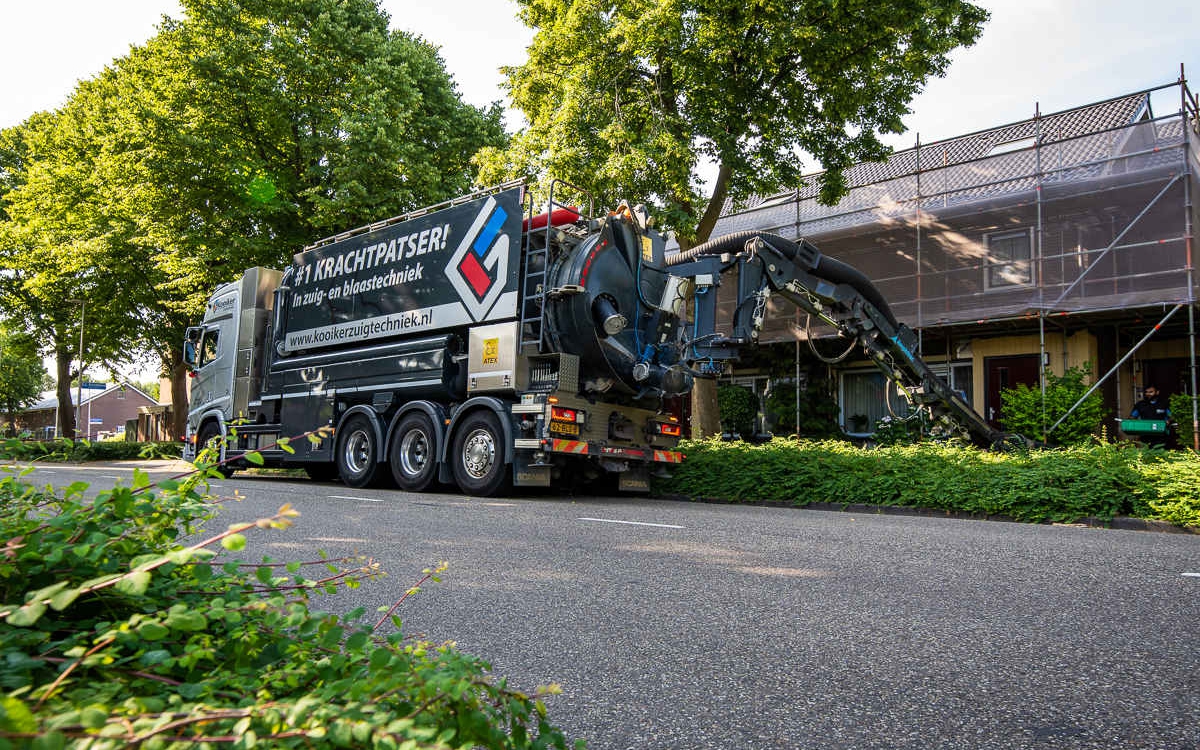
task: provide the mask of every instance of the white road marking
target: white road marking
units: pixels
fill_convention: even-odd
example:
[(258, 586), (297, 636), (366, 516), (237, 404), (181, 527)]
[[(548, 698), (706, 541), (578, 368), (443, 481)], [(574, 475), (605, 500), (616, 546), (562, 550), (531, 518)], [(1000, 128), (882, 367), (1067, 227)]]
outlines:
[(684, 529), (684, 526), (642, 522), (629, 521), (621, 520), (583, 517), (576, 520), (585, 521), (632, 525), (676, 529)]
[(1181, 574), (1184, 576), (1187, 577), (1200, 577), (1200, 573), (1192, 572), (1186, 572)]
[(123, 477), (122, 476), (114, 475), (99, 475), (103, 478), (107, 478), (117, 480), (123, 479)]
[(328, 498), (372, 502), (383, 502), (383, 500), (378, 498), (372, 498), (351, 496), (329, 495)]

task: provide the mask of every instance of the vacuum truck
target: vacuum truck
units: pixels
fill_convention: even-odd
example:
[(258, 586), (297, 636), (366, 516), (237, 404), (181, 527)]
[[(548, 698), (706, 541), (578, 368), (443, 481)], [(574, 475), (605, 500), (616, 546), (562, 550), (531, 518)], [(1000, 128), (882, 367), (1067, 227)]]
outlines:
[[(853, 268), (824, 256), (808, 242), (755, 231), (722, 237), (673, 254), (643, 208), (624, 205), (606, 215), (556, 202), (554, 183), (546, 210), (535, 215), (530, 194), (522, 184), (503, 185), (330, 237), (301, 250), (286, 271), (254, 268), (212, 293), (200, 325), (188, 329), (183, 350), (193, 376), (184, 456), (191, 461), (208, 444), (219, 446), (223, 471), (233, 471), (252, 450), (266, 466), (303, 468), (315, 479), (337, 479), (354, 488), (389, 481), (408, 491), (422, 491), (438, 481), (482, 497), (515, 486), (551, 487), (568, 477), (615, 472), (620, 491), (648, 491), (650, 476), (684, 459), (676, 448), (684, 429), (669, 404), (690, 391), (696, 378), (713, 378), (757, 340), (771, 295), (788, 300), (863, 349), (906, 396), (982, 446), (1004, 441), (916, 355), (915, 334), (896, 320), (874, 286)], [(718, 319), (717, 290), (724, 279), (734, 298), (732, 319)], [(304, 433), (310, 440), (282, 440)]]

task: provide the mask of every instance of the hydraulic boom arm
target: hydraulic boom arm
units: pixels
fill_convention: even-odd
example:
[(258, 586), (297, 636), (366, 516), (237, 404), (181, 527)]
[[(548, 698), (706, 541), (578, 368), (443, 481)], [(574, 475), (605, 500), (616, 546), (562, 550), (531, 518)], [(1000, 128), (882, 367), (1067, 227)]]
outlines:
[[(690, 278), (695, 285), (695, 324), (686, 359), (702, 372), (719, 362), (736, 359), (741, 348), (756, 342), (764, 322), (768, 299), (773, 293), (788, 300), (806, 313), (834, 327), (840, 336), (854, 341), (888, 378), (916, 405), (927, 407), (935, 418), (955, 424), (978, 446), (992, 448), (1006, 444), (1014, 437), (994, 429), (915, 353), (918, 338), (909, 327), (897, 321), (876, 287), (856, 269), (823, 255), (807, 240), (792, 241), (769, 233), (752, 231), (723, 236), (666, 259), (672, 275)], [(727, 335), (717, 335), (716, 289), (723, 273), (738, 268), (736, 300), (731, 332)]]

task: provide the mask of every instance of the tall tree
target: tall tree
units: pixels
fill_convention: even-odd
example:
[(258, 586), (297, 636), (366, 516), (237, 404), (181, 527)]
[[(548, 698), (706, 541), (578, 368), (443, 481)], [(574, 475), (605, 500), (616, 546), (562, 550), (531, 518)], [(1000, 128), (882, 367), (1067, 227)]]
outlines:
[[(883, 159), (888, 152), (878, 135), (903, 132), (908, 104), (930, 77), (944, 75), (952, 51), (977, 40), (988, 12), (962, 0), (660, 0), (518, 0), (522, 20), (536, 31), (525, 64), (507, 70), (510, 95), (530, 123), (506, 153), (490, 152), (484, 160), (494, 172), (507, 166), (588, 186), (609, 202), (622, 197), (653, 203), (684, 246), (707, 238), (727, 198), (737, 201), (798, 184), (806, 152), (822, 166), (821, 199), (832, 204), (845, 192), (844, 170), (858, 161)], [(715, 168), (710, 187), (704, 193), (700, 167)]]
[[(529, 124), (508, 149), (481, 153), (480, 161), (491, 178), (515, 172), (542, 179), (556, 177), (591, 189), (604, 206), (624, 198), (652, 205), (661, 225), (674, 230), (682, 248), (707, 240), (728, 198), (736, 202), (799, 184), (806, 152), (825, 169), (820, 178), (820, 200), (832, 204), (847, 190), (843, 171), (858, 161), (883, 159), (888, 151), (878, 136), (902, 131), (908, 104), (930, 78), (944, 74), (952, 51), (977, 40), (988, 12), (963, 0), (624, 0), (518, 0), (522, 20), (536, 31), (525, 64), (507, 70), (510, 94)], [(706, 190), (701, 169), (713, 171)]]
[[(127, 340), (158, 353), (165, 374), (172, 376), (172, 401), (183, 405), (184, 370), (180, 361), (183, 327), (199, 319), (207, 293), (254, 265), (281, 266), (306, 243), (333, 232), (459, 194), (472, 183), (471, 157), (479, 147), (504, 142), (498, 107), (482, 110), (462, 103), (434, 47), (408, 34), (388, 31), (388, 18), (372, 0), (182, 0), (183, 17), (165, 20), (158, 35), (79, 87), (58, 118), (81, 123), (82, 141), (60, 137), (30, 167), (37, 173), (9, 192), (10, 212), (30, 247), (43, 255), (66, 254), (88, 268), (99, 269), (122, 290), (109, 301), (128, 314)], [(64, 239), (62, 221), (38, 221), (38, 217), (68, 217), (87, 228)], [(181, 432), (185, 409), (175, 409), (176, 430)]]

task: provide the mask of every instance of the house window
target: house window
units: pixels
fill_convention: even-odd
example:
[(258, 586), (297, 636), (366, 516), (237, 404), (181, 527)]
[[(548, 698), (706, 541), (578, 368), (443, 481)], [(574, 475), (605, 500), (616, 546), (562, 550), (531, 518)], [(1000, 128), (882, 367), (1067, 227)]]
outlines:
[(1032, 242), (1032, 229), (1023, 229), (1015, 231), (984, 235), (987, 248), (987, 259), (985, 267), (985, 288), (990, 290), (1029, 285), (1033, 283)]
[(897, 393), (887, 378), (878, 370), (842, 372), (839, 402), (842, 408), (844, 430), (852, 434), (869, 434), (874, 432), (875, 424), (885, 416), (905, 417), (909, 414), (909, 406), (903, 396)]
[[(848, 433), (865, 435), (873, 433), (877, 422), (885, 416), (904, 418), (911, 413), (910, 405), (902, 394), (879, 370), (844, 371), (840, 377), (840, 388), (839, 401), (841, 406), (843, 427)], [(930, 369), (949, 384), (951, 388), (959, 393), (970, 406), (972, 402), (972, 388), (973, 368), (970, 362), (930, 364)]]

